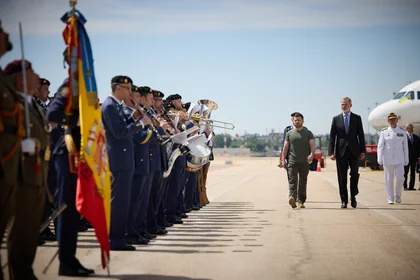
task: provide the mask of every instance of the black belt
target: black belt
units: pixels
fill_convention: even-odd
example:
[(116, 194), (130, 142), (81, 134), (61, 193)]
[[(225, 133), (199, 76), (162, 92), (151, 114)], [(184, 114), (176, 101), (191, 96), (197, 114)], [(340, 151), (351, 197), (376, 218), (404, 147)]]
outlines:
[(3, 133), (7, 133), (16, 135), (17, 133), (17, 127), (13, 126), (5, 126), (4, 129)]

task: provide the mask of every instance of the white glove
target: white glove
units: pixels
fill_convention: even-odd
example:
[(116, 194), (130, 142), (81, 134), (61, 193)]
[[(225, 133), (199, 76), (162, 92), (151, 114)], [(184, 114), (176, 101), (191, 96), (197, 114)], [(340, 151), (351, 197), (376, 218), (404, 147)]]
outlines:
[(30, 155), (35, 155), (36, 151), (36, 139), (34, 138), (25, 138), (27, 139), (23, 139), (21, 142), (22, 153), (27, 153)]

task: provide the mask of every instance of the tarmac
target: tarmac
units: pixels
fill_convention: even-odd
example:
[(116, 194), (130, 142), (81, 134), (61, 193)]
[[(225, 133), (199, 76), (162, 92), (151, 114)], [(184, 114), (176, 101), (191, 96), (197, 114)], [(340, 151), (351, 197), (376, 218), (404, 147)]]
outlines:
[[(176, 279), (308, 279), (312, 280), (339, 279), (384, 279), (413, 280), (420, 279), (420, 191), (404, 191), (401, 204), (388, 205), (385, 195), (384, 178), (383, 172), (360, 168), (358, 204), (357, 208), (340, 209), (335, 163), (327, 160), (326, 167), (319, 172), (309, 172), (306, 209), (292, 209), (288, 203), (288, 184), (285, 170), (278, 167), (278, 158), (262, 158), (219, 156), (210, 164), (207, 187), (210, 204), (197, 211), (190, 212), (183, 224), (168, 228), (169, 233), (164, 236), (159, 236), (147, 245), (138, 245), (136, 251), (124, 252), (111, 251), (110, 266), (110, 277), (100, 264), (100, 250), (92, 229), (79, 234), (77, 257), (85, 267), (96, 269), (96, 275), (88, 278), (169, 280)], [(58, 260), (54, 260), (46, 273), (42, 272), (57, 250), (57, 242), (50, 242), (38, 248), (34, 269), (38, 279), (76, 279), (57, 276)], [(5, 260), (5, 246), (3, 242), (1, 251), (3, 264)], [(417, 173), (416, 190), (420, 186)]]

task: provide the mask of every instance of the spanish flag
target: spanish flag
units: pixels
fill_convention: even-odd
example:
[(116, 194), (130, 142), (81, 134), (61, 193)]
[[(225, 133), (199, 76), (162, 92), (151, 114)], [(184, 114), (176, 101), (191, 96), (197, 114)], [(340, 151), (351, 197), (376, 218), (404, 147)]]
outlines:
[(65, 42), (69, 49), (68, 53), (70, 62), (69, 77), (69, 97), (67, 109), (70, 112), (78, 107), (80, 117), (81, 141), (80, 162), (78, 168), (78, 176), (76, 200), (76, 208), (94, 227), (96, 236), (101, 248), (101, 259), (103, 268), (107, 267), (110, 254), (109, 238), (110, 218), (110, 174), (107, 154), (105, 144), (106, 140), (102, 123), (101, 112), (98, 100), (96, 82), (94, 72), (92, 52), (89, 38), (84, 27), (85, 19), (79, 11), (74, 9), (62, 16), (62, 21), (66, 23), (66, 27), (63, 32)]

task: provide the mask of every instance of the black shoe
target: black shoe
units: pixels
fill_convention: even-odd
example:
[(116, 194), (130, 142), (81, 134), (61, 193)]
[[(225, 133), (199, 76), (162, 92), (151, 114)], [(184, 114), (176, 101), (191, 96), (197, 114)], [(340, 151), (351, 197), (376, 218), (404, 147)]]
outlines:
[(192, 210), (197, 210), (195, 211), (200, 210), (200, 207), (196, 206), (195, 206), (194, 207), (193, 205)]
[(152, 239), (156, 238), (156, 235), (152, 234), (150, 234), (150, 233), (146, 231), (147, 232), (143, 232), (139, 235), (142, 237), (146, 239), (152, 240)]
[(89, 276), (89, 274), (91, 274), (88, 270), (81, 268), (73, 268), (62, 265), (60, 265), (58, 275), (63, 276), (82, 277)]
[(189, 216), (187, 214), (183, 213), (181, 213), (180, 217), (183, 218), (188, 218)]
[(46, 242), (43, 235), (40, 235), (39, 240), (39, 244), (37, 245), (44, 245)]
[(190, 208), (186, 208), (185, 207), (184, 212), (187, 213), (191, 212), (192, 209)]
[(44, 240), (49, 241), (57, 241), (57, 239), (55, 235), (55, 233), (54, 235), (48, 227), (43, 231), (43, 233), (41, 234), (44, 239)]
[(355, 207), (356, 209), (357, 205), (356, 197), (352, 197), (351, 200), (351, 205), (354, 209)]
[(113, 251), (134, 251), (137, 249), (134, 246), (126, 244), (126, 245), (121, 246), (123, 247), (111, 247), (110, 250)]
[(89, 269), (85, 268), (76, 258), (76, 262), (78, 269), (84, 270), (88, 272), (89, 274), (93, 274), (96, 272), (92, 269)]
[(140, 236), (139, 236), (136, 238), (128, 239), (127, 242), (129, 244), (142, 245), (146, 245), (148, 244), (150, 240)]
[(173, 225), (173, 223), (169, 223), (169, 222), (165, 220), (165, 222), (164, 220), (162, 224), (166, 227), (172, 227)]
[(78, 227), (78, 232), (84, 232), (88, 230), (88, 228), (84, 226), (80, 225)]
[(168, 231), (163, 229), (158, 229), (154, 231), (151, 231), (152, 234), (159, 235), (164, 235), (168, 233)]
[(341, 204), (341, 208), (347, 208), (347, 203), (346, 202), (342, 202)]
[(167, 219), (168, 222), (174, 224), (183, 224), (183, 220), (181, 219), (176, 218), (172, 219), (168, 218), (170, 219)]
[(415, 191), (415, 188), (414, 187), (410, 188), (412, 187), (408, 188), (409, 191)]

